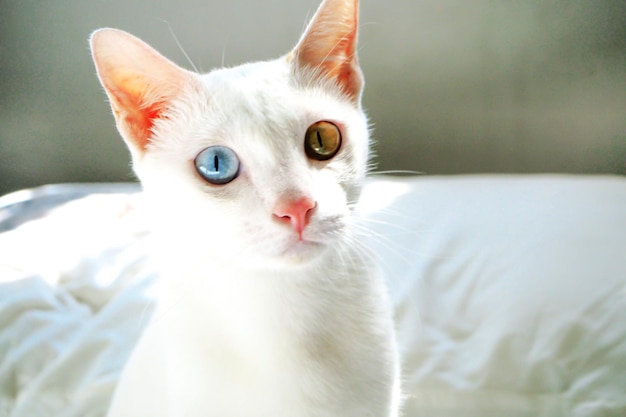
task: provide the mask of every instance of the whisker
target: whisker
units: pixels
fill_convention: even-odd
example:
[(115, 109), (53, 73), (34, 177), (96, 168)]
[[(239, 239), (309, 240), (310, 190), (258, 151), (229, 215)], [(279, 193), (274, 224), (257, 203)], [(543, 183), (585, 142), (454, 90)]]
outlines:
[(410, 170), (386, 170), (384, 171), (368, 171), (369, 176), (370, 175), (391, 175), (404, 176), (423, 175), (427, 175), (427, 173), (426, 172)]
[(222, 69), (225, 65), (225, 59), (227, 44), (228, 41), (226, 40), (225, 39), (224, 44), (222, 49), (221, 64)]
[(186, 51), (183, 47), (168, 21), (164, 19), (160, 19), (161, 21), (167, 25), (169, 31), (177, 46), (183, 54), (195, 72), (199, 72), (197, 67), (195, 65)]

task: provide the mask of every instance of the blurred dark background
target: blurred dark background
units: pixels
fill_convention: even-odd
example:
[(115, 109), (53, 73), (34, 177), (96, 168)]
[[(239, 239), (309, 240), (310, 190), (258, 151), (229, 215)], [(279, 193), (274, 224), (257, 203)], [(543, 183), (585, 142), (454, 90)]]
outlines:
[[(526, 0), (522, 1), (464, 0), (361, 0), (360, 57), (367, 81), (364, 103), (375, 126), (379, 170), (415, 170), (430, 174), (501, 172), (506, 173), (558, 172), (565, 173), (626, 173), (626, 2), (622, 0)], [(92, 30), (105, 26), (122, 28), (135, 34), (184, 67), (191, 67), (174, 39), (173, 32), (198, 68), (207, 71), (215, 67), (277, 57), (291, 49), (318, 4), (318, 0), (236, 0), (206, 1), (66, 0), (60, 1), (0, 0), (0, 193), (47, 183), (132, 180), (127, 152), (114, 127), (113, 119), (95, 74), (86, 41)]]

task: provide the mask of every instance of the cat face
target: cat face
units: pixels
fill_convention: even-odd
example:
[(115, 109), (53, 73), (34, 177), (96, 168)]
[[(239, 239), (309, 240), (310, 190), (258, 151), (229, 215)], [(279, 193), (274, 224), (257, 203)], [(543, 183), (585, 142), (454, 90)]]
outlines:
[[(155, 133), (145, 152), (135, 162), (135, 168), (147, 192), (154, 197), (154, 204), (166, 222), (173, 217), (180, 230), (190, 230), (207, 240), (195, 243), (220, 256), (264, 262), (300, 263), (314, 257), (343, 239), (349, 225), (350, 205), (356, 201), (365, 172), (368, 136), (366, 118), (354, 103), (322, 88), (302, 88), (291, 85), (288, 64), (284, 59), (211, 73), (197, 78), (190, 91), (173, 104), (154, 128)], [(326, 145), (334, 154), (324, 155), (324, 142), (337, 142)]]
[(155, 224), (168, 234), (169, 241), (178, 248), (204, 256), (246, 263), (250, 266), (290, 266), (310, 263), (331, 250), (338, 250), (350, 233), (350, 208), (358, 197), (368, 158), (368, 131), (366, 118), (360, 106), (362, 80), (354, 52), (356, 40), (356, 10), (344, 10), (349, 1), (326, 0), (321, 6), (298, 46), (288, 55), (277, 60), (218, 70), (202, 75), (183, 70), (131, 35), (117, 30), (101, 30), (92, 36), (92, 48), (100, 79), (111, 100), (118, 127), (131, 151), (134, 168), (149, 197)]

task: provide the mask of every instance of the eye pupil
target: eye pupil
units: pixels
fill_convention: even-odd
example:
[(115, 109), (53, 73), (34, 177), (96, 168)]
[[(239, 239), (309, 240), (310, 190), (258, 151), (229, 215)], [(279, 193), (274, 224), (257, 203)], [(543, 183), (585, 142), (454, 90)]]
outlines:
[(222, 185), (230, 182), (236, 178), (239, 174), (240, 163), (238, 157), (230, 148), (223, 146), (211, 146), (201, 151), (196, 157), (194, 161), (196, 170), (201, 177), (208, 182), (215, 185)]
[(339, 128), (333, 123), (325, 121), (320, 121), (310, 126), (305, 135), (305, 152), (308, 158), (319, 161), (325, 161), (334, 157), (338, 152), (341, 146), (342, 140)]

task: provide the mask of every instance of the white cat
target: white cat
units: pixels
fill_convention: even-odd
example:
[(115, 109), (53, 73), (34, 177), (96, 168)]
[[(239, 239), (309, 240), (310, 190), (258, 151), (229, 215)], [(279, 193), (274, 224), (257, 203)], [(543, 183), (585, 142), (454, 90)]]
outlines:
[(126, 366), (112, 402), (109, 417), (306, 417), (397, 416), (399, 397), (399, 373), (392, 318), (384, 284), (373, 261), (361, 245), (351, 214), (365, 176), (368, 154), (368, 124), (360, 104), (363, 82), (356, 51), (358, 0), (325, 0), (294, 50), (280, 59), (217, 70), (201, 75), (180, 68), (135, 37), (119, 30), (103, 29), (92, 34), (91, 47), (99, 78), (109, 97), (117, 125), (132, 154), (134, 168), (143, 185), (150, 207), (157, 243), (155, 251), (163, 275), (157, 311)]

